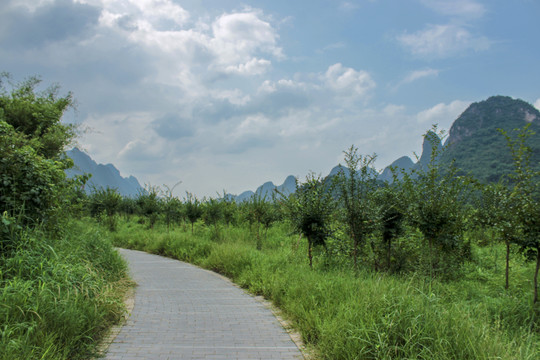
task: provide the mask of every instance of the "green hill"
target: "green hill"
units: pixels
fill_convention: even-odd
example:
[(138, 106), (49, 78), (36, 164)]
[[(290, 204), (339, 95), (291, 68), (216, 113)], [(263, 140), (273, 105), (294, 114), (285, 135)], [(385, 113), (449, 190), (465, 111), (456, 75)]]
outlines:
[(465, 173), (469, 174), (483, 182), (496, 182), (503, 176), (513, 172), (512, 158), (504, 137), (497, 129), (502, 129), (511, 133), (513, 129), (521, 128), (531, 122), (531, 129), (536, 133), (529, 139), (528, 144), (533, 150), (531, 162), (534, 168), (540, 169), (540, 112), (531, 105), (524, 101), (503, 96), (495, 96), (480, 102), (471, 104), (459, 117), (453, 124), (449, 132), (449, 136), (446, 142), (447, 148), (440, 160), (444, 163), (455, 159), (455, 165)]

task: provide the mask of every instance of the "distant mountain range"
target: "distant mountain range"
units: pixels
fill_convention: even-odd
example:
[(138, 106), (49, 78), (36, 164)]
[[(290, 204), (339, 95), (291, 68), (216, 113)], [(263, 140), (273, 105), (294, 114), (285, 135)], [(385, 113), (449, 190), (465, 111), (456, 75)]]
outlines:
[(73, 160), (74, 165), (71, 169), (67, 169), (66, 173), (68, 177), (72, 177), (86, 173), (92, 175), (90, 179), (87, 183), (85, 189), (86, 193), (91, 193), (96, 188), (116, 188), (121, 195), (126, 196), (136, 196), (143, 189), (136, 178), (132, 176), (126, 178), (121, 176), (119, 171), (113, 164), (98, 164), (88, 155), (77, 148), (74, 148), (66, 152), (66, 155)]
[[(504, 96), (494, 96), (483, 101), (471, 104), (454, 122), (444, 145), (446, 149), (438, 161), (449, 164), (453, 161), (463, 174), (468, 174), (483, 182), (495, 182), (513, 171), (512, 159), (504, 137), (497, 129), (502, 129), (509, 132), (530, 123), (531, 128), (535, 133), (529, 140), (528, 144), (532, 149), (531, 163), (535, 169), (540, 170), (540, 112), (525, 101)], [(124, 196), (136, 196), (142, 189), (137, 179), (132, 176), (124, 178), (112, 164), (98, 164), (86, 154), (75, 147), (66, 154), (73, 159), (75, 166), (65, 172), (69, 177), (89, 172), (92, 176), (85, 190), (90, 193), (93, 187), (107, 187), (116, 188)], [(407, 172), (427, 166), (430, 160), (432, 149), (431, 141), (435, 141), (435, 146), (441, 149), (443, 145), (440, 138), (431, 132), (424, 140), (421, 156), (416, 163), (408, 156), (400, 157), (378, 175), (380, 181), (393, 181), (391, 168)], [(249, 200), (255, 193), (270, 200), (276, 189), (283, 194), (293, 193), (296, 188), (296, 178), (290, 174), (281, 185), (276, 185), (271, 182), (266, 182), (254, 191), (245, 191), (238, 195), (227, 194), (226, 196), (239, 202)], [(341, 168), (347, 175), (348, 169), (340, 165), (331, 170), (327, 177), (335, 176)]]
[(252, 196), (256, 194), (269, 200), (272, 199), (272, 196), (275, 191), (276, 190), (285, 195), (295, 192), (296, 188), (296, 178), (291, 175), (285, 179), (284, 183), (278, 186), (273, 184), (273, 182), (267, 182), (257, 188), (255, 192), (251, 191), (246, 191), (237, 196), (229, 195), (229, 197), (239, 202), (245, 201), (249, 200)]
[[(454, 122), (450, 128), (449, 135), (444, 144), (445, 150), (438, 161), (449, 164), (453, 161), (463, 174), (468, 174), (483, 182), (495, 182), (513, 172), (513, 162), (504, 137), (497, 129), (501, 129), (510, 132), (531, 122), (530, 129), (536, 132), (529, 140), (528, 144), (532, 149), (531, 165), (540, 171), (540, 111), (525, 101), (505, 96), (494, 96), (483, 101), (471, 104)], [(424, 139), (422, 153), (417, 163), (407, 156), (400, 157), (387, 167), (379, 174), (378, 179), (382, 181), (393, 181), (392, 169), (396, 169), (398, 175), (402, 170), (407, 172), (427, 166), (430, 160), (432, 151), (432, 140), (438, 149), (443, 149), (442, 140), (436, 134), (431, 133)], [(277, 186), (270, 182), (263, 184), (255, 192), (268, 195), (276, 188), (285, 187), (291, 193), (295, 191), (295, 180), (294, 176), (289, 176), (283, 185)], [(235, 197), (237, 201), (242, 201), (250, 198), (254, 193), (249, 190)], [(327, 177), (334, 177), (342, 167), (347, 174), (347, 169), (339, 165), (331, 170)]]

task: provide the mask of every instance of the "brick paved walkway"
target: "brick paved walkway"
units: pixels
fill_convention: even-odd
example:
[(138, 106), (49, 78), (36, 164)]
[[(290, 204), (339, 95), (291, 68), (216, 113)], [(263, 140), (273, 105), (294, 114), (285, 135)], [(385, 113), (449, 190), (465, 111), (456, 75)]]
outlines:
[(177, 359), (303, 359), (301, 353), (269, 309), (246, 293), (218, 275), (182, 262), (137, 251), (120, 249), (119, 251), (129, 263), (132, 276), (138, 285), (135, 291), (135, 306), (128, 320), (107, 351), (106, 360), (150, 359), (154, 360)]

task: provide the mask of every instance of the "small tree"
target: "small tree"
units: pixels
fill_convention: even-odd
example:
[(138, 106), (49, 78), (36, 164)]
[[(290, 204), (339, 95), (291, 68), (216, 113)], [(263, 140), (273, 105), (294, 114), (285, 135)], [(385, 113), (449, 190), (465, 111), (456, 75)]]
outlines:
[(260, 232), (260, 228), (262, 225), (265, 229), (265, 238), (268, 229), (275, 220), (276, 218), (276, 212), (273, 203), (269, 202), (265, 196), (261, 196), (261, 193), (256, 193), (244, 204), (245, 210), (245, 215), (250, 225), (255, 227), (256, 241), (258, 251), (262, 249), (262, 238)]
[(117, 226), (117, 221), (116, 216), (123, 198), (118, 192), (116, 188), (108, 188), (95, 188), (90, 196), (88, 201), (90, 213), (93, 216), (106, 223), (110, 231), (115, 231)]
[(219, 222), (223, 219), (224, 212), (223, 211), (223, 203), (216, 199), (211, 198), (205, 202), (203, 208), (203, 219), (206, 224), (213, 227), (214, 231), (213, 235), (215, 240), (220, 240)]
[(444, 172), (438, 161), (441, 149), (437, 146), (440, 141), (435, 131), (429, 131), (424, 135), (426, 140), (432, 144), (432, 152), (427, 168), (421, 168), (411, 174), (404, 174), (404, 182), (405, 192), (408, 196), (407, 217), (409, 222), (421, 232), (427, 245), (429, 269), (432, 278), (436, 273), (447, 275), (452, 273), (453, 267), (461, 263), (466, 253), (466, 245), (463, 240), (465, 199), (468, 188), (465, 179), (456, 175), (457, 170), (453, 165), (445, 166)]
[(393, 183), (384, 187), (382, 187), (375, 193), (375, 197), (380, 214), (379, 220), (382, 238), (382, 245), (384, 249), (385, 257), (386, 269), (389, 270), (392, 268), (392, 250), (394, 240), (400, 236), (404, 230), (404, 219), (405, 221), (404, 205), (402, 199), (402, 195), (399, 191), (398, 180), (395, 178)]
[(374, 230), (377, 222), (377, 210), (375, 206), (373, 195), (376, 188), (376, 180), (377, 172), (373, 169), (373, 165), (376, 158), (376, 154), (364, 156), (358, 154), (358, 149), (352, 146), (345, 153), (346, 170), (341, 167), (336, 179), (337, 188), (341, 204), (343, 218), (348, 230), (350, 236), (353, 241), (353, 265), (355, 270), (358, 268), (357, 259), (365, 243), (367, 235)]
[(161, 199), (159, 197), (160, 190), (159, 187), (147, 184), (144, 190), (142, 190), (137, 198), (137, 203), (140, 214), (148, 219), (149, 223), (149, 228), (153, 228), (158, 219), (160, 213), (162, 209)]
[(518, 204), (515, 194), (504, 184), (500, 182), (499, 183), (482, 186), (482, 194), (476, 207), (477, 209), (475, 219), (477, 223), (484, 227), (489, 227), (493, 229), (498, 240), (502, 240), (506, 246), (505, 269), (505, 288), (509, 289), (510, 252), (512, 243), (517, 243), (519, 238), (519, 228), (515, 226), (517, 222)]
[(536, 267), (534, 272), (533, 285), (533, 301), (536, 305), (538, 301), (538, 275), (540, 268), (540, 201), (538, 198), (538, 182), (539, 172), (533, 171), (530, 165), (531, 149), (526, 143), (528, 138), (534, 133), (529, 129), (530, 123), (518, 131), (516, 140), (503, 131), (501, 131), (506, 138), (510, 150), (513, 158), (515, 171), (512, 177), (515, 181), (515, 185), (513, 190), (518, 203), (517, 212), (518, 225), (521, 229), (523, 236), (516, 241), (522, 252), (530, 259), (536, 259)]
[(194, 224), (202, 217), (203, 211), (200, 201), (195, 197), (192, 193), (186, 192), (186, 197), (184, 207), (185, 205), (185, 214), (188, 220), (191, 224), (191, 231), (193, 235), (194, 229)]
[(227, 194), (224, 189), (223, 195), (220, 200), (222, 206), (223, 220), (228, 227), (231, 224), (236, 224), (237, 216), (237, 209), (238, 211), (237, 205), (231, 195)]
[(169, 231), (172, 224), (181, 220), (182, 216), (182, 202), (178, 198), (174, 197), (173, 192), (176, 187), (181, 183), (181, 181), (170, 187), (164, 184), (163, 187), (167, 190), (162, 191), (163, 195), (163, 210), (165, 221), (167, 227), (167, 231)]
[(330, 234), (330, 225), (335, 208), (335, 202), (332, 196), (332, 190), (322, 178), (311, 173), (306, 178), (305, 183), (300, 183), (296, 180), (296, 191), (289, 196), (286, 201), (282, 195), (282, 202), (285, 206), (288, 217), (295, 231), (305, 236), (308, 242), (308, 254), (309, 264), (312, 269), (313, 262), (313, 248), (318, 245), (326, 247), (326, 240)]

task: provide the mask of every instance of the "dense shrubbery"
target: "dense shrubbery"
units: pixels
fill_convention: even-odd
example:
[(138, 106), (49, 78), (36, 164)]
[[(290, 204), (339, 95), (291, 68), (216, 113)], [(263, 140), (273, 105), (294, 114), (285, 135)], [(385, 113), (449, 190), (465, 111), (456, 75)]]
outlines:
[[(70, 142), (74, 133), (72, 127), (61, 123), (62, 114), (71, 104), (71, 94), (59, 98), (57, 86), (38, 93), (39, 79), (32, 78), (19, 84), (11, 84), (7, 75), (3, 74), (0, 78), (0, 352), (1, 359), (87, 359), (96, 352), (96, 345), (107, 328), (122, 317), (124, 309), (122, 295), (127, 288), (125, 264), (117, 254), (105, 234), (91, 226), (77, 226), (71, 219), (73, 214), (81, 215), (87, 211), (88, 204), (81, 186), (87, 177), (67, 180), (63, 171), (73, 163), (63, 155), (63, 147)], [(104, 202), (94, 210), (112, 214), (117, 210)], [(9, 92), (5, 85), (6, 80), (12, 88)]]

